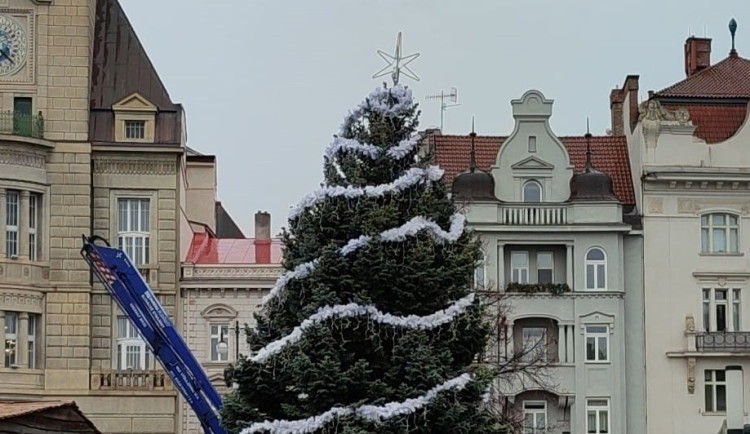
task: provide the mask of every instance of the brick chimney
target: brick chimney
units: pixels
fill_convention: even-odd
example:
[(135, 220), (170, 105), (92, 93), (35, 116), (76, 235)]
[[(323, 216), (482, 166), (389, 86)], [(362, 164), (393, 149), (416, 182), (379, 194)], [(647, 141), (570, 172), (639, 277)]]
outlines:
[[(628, 75), (621, 89), (613, 89), (610, 94), (611, 124), (612, 135), (616, 136), (625, 134), (625, 127), (624, 110), (628, 110), (630, 122), (629, 126), (631, 133), (638, 120), (638, 99), (639, 79), (639, 75)], [(626, 97), (628, 97), (628, 106), (624, 107)]]
[(254, 242), (256, 263), (261, 264), (267, 264), (271, 263), (271, 217), (269, 213), (264, 211), (260, 211), (255, 214), (255, 221)]
[(711, 42), (711, 38), (703, 38), (689, 37), (685, 43), (685, 71), (687, 78), (702, 70), (710, 66)]

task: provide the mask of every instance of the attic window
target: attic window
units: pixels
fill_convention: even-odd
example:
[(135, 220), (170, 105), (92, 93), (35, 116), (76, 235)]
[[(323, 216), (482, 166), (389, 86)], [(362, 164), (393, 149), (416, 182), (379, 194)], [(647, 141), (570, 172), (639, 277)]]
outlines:
[(141, 140), (145, 138), (145, 121), (139, 120), (126, 120), (124, 123), (125, 131), (125, 135), (126, 139), (132, 139)]

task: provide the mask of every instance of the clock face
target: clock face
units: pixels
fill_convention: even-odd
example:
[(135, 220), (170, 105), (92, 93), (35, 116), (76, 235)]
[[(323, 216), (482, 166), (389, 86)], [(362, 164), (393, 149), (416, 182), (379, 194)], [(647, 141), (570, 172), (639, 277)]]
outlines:
[(0, 15), (0, 76), (7, 76), (13, 74), (23, 67), (26, 61), (27, 53), (27, 36), (24, 30), (16, 20), (4, 15)]

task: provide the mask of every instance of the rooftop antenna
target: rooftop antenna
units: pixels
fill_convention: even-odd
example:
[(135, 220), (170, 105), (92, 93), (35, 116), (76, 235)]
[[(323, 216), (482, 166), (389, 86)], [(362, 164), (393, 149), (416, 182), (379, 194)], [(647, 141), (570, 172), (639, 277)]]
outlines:
[[(435, 94), (426, 96), (426, 100), (435, 100), (439, 99), (441, 103), (440, 114), (440, 129), (442, 133), (443, 131), (444, 113), (446, 109), (452, 107), (461, 105), (457, 103), (457, 90), (455, 87), (451, 87), (451, 91), (447, 93), (441, 90), (440, 94)], [(446, 104), (446, 99), (453, 103), (451, 104)]]
[(376, 78), (390, 74), (393, 81), (393, 86), (397, 85), (401, 74), (418, 82), (420, 79), (407, 65), (413, 61), (421, 55), (421, 53), (415, 53), (406, 56), (402, 55), (402, 33), (398, 32), (395, 50), (393, 56), (381, 50), (377, 50), (377, 54), (389, 64), (383, 68), (372, 76), (372, 78)]

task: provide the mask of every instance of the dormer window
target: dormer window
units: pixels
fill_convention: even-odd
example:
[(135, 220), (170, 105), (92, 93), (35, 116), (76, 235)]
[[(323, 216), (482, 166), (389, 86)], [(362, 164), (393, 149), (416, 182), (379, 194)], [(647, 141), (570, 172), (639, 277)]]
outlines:
[(542, 201), (542, 190), (541, 185), (536, 181), (532, 180), (525, 183), (523, 189), (523, 202), (532, 203), (538, 203)]
[(125, 134), (125, 138), (131, 140), (143, 140), (145, 137), (145, 121), (141, 120), (124, 120)]

